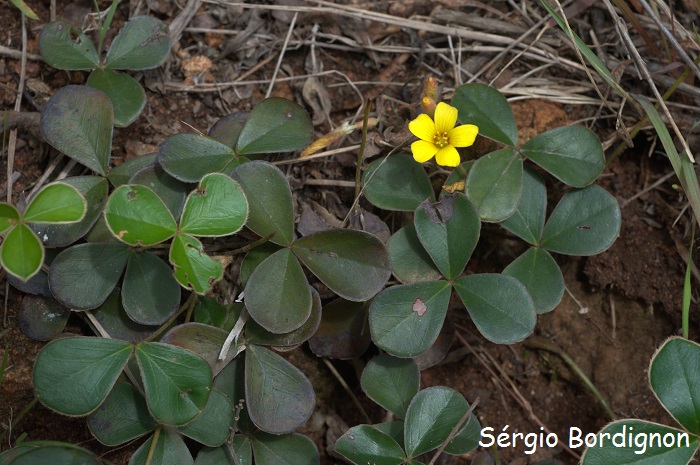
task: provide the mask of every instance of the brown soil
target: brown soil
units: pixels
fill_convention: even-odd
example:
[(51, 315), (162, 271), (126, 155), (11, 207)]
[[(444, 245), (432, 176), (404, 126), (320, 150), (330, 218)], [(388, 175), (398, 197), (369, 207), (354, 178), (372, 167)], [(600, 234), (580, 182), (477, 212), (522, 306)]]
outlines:
[[(689, 243), (685, 220), (672, 226), (684, 202), (671, 187), (674, 178), (625, 205), (625, 201), (643, 190), (671, 169), (665, 158), (648, 158), (645, 140), (613, 162), (599, 182), (623, 204), (623, 223), (620, 238), (606, 253), (590, 258), (557, 257), (570, 292), (555, 310), (539, 317), (535, 336), (544, 338), (568, 353), (599, 390), (619, 418), (631, 417), (675, 424), (653, 396), (646, 379), (650, 357), (665, 338), (677, 333), (680, 323), (680, 304), (685, 264), (680, 252)], [(447, 361), (422, 372), (422, 387), (445, 385), (457, 389), (470, 401), (480, 400), (476, 412), (483, 425), (492, 426), (497, 433), (508, 424), (510, 431), (539, 432), (542, 425), (566, 439), (570, 426), (594, 433), (610, 420), (577, 376), (554, 354), (529, 347), (527, 343), (499, 347), (482, 339), (463, 312), (454, 310), (445, 327), (457, 329), (474, 350), (473, 354), (456, 340)], [(229, 82), (264, 58), (254, 46), (231, 50), (232, 41), (222, 34), (185, 33), (178, 49), (165, 69), (141, 73), (148, 95), (148, 105), (134, 126), (114, 132), (115, 163), (154, 151), (165, 136), (194, 128), (204, 132), (220, 117), (231, 111), (248, 109), (262, 99), (268, 84), (225, 89), (221, 92), (178, 92), (172, 87), (193, 81), (181, 71), (183, 61), (192, 56), (218, 56), (212, 69), (194, 80)], [(344, 81), (378, 81), (360, 88), (366, 98), (378, 97), (393, 132), (382, 133), (385, 139), (399, 132), (417, 99), (419, 81), (429, 73), (409, 54), (383, 54), (326, 49), (317, 56), (322, 69), (342, 72), (324, 81), (331, 105), (330, 118), (335, 124), (356, 112), (361, 102), (350, 86), (328, 86)], [(31, 379), (34, 358), (43, 345), (26, 338), (17, 328), (17, 313), (23, 296), (9, 287), (6, 327), (0, 327), (0, 353), (9, 352), (9, 362), (0, 385), (0, 431), (5, 429), (34, 396)], [(326, 453), (328, 441), (344, 424), (351, 426), (364, 421), (349, 397), (325, 365), (302, 348), (287, 355), (310, 376), (318, 395), (318, 410), (304, 431), (317, 442), (324, 464), (342, 463)], [(117, 464), (126, 464), (137, 444), (112, 452), (92, 439), (83, 419), (63, 417), (37, 404), (9, 434), (0, 451), (5, 450), (24, 434), (28, 440), (47, 439), (78, 443)], [(299, 213), (303, 203), (314, 200), (342, 219), (352, 200), (352, 189), (304, 185), (306, 179), (354, 179), (354, 154), (293, 165), (289, 168)], [(292, 17), (213, 5), (203, 7), (193, 22), (198, 27), (222, 27), (217, 18), (226, 17), (229, 29), (241, 30), (258, 20), (266, 32), (283, 40)], [(527, 100), (514, 103), (523, 140), (581, 117), (579, 109), (543, 100)], [(404, 33), (397, 27), (311, 15), (299, 18), (298, 29), (306, 31), (318, 22), (325, 33), (375, 43)], [(20, 131), (14, 169), (21, 174), (13, 186), (14, 201), (45, 172), (52, 151), (26, 131)], [(86, 74), (60, 72), (31, 59), (26, 74), (35, 86), (28, 93), (41, 106), (50, 93), (71, 82), (83, 82)], [(521, 252), (522, 244), (500, 235), (494, 241), (490, 251), (474, 258), (471, 271), (499, 271)], [(317, 95), (317, 108), (302, 93), (301, 80), (279, 82), (272, 93), (305, 103), (314, 116), (318, 136), (331, 129), (323, 113), (324, 95)], [(15, 50), (21, 50), (19, 14), (6, 2), (0, 2), (0, 44)], [(13, 107), (19, 72), (18, 60), (0, 56), (0, 103), (4, 109)], [(561, 448), (543, 449), (534, 456), (524, 455), (522, 447), (499, 451), (502, 462), (522, 465), (551, 457), (570, 465), (578, 461)], [(365, 359), (354, 363), (333, 361), (375, 422), (384, 421), (384, 413), (362, 395), (357, 382)], [(283, 75), (307, 75), (307, 49), (286, 52)], [(394, 2), (388, 9), (394, 15), (431, 14), (431, 1)], [(48, 7), (41, 1), (27, 1), (43, 20), (29, 23), (29, 52), (37, 54), (37, 31), (49, 16)], [(165, 21), (176, 8), (168, 0), (145, 2)], [(276, 63), (273, 59), (245, 79), (270, 79)], [(443, 459), (442, 464), (469, 464), (471, 456)], [(129, 1), (118, 9), (116, 26), (123, 24)], [(5, 187), (6, 163), (0, 165), (0, 190)], [(547, 185), (554, 196), (562, 195), (561, 185)], [(517, 390), (530, 407), (517, 403), (512, 394)], [(83, 331), (77, 320), (71, 320), (70, 331)], [(25, 99), (23, 110), (36, 111)], [(59, 2), (60, 14), (68, 2)], [(505, 10), (506, 2), (495, 2)]]

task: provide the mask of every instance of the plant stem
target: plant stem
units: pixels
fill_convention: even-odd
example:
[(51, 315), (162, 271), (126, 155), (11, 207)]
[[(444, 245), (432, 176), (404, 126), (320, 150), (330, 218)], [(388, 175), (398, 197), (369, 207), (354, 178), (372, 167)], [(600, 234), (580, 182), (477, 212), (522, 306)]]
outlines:
[(235, 256), (249, 251), (256, 247), (265, 243), (269, 241), (276, 233), (272, 233), (259, 239), (254, 242), (240, 248), (230, 251), (225, 251), (220, 253), (216, 253), (216, 255), (227, 256)]
[(584, 383), (598, 401), (609, 417), (613, 420), (617, 417), (610, 408), (600, 392), (580, 368), (563, 350), (546, 340), (535, 336), (524, 341), (524, 343), (527, 347), (549, 351), (559, 355), (562, 359)]
[(186, 310), (193, 308), (197, 300), (198, 296), (196, 293), (192, 292), (184, 304), (180, 308), (176, 314), (175, 314), (162, 325), (152, 334), (143, 340), (143, 342), (149, 342), (155, 340)]
[(162, 426), (158, 425), (155, 430), (153, 435), (151, 444), (148, 453), (145, 463), (145, 465), (150, 465), (152, 461), (154, 455), (155, 449), (155, 447), (159, 438), (161, 427)]
[(695, 217), (691, 216), (692, 227), (691, 230), (691, 241), (688, 255), (683, 292), (682, 313), (682, 334), (684, 338), (689, 339), (689, 314), (691, 299), (691, 271), (693, 262), (692, 261), (692, 254), (694, 245), (695, 229), (696, 224)]
[[(449, 443), (454, 439), (461, 429), (461, 428), (464, 423), (469, 421), (469, 416), (473, 411), (479, 402), (478, 397), (472, 404), (468, 410), (460, 419), (455, 425), (448, 436), (443, 442), (436, 452), (431, 460), (428, 465), (434, 465), (437, 460), (444, 450)], [(466, 423), (464, 426), (467, 427)]]

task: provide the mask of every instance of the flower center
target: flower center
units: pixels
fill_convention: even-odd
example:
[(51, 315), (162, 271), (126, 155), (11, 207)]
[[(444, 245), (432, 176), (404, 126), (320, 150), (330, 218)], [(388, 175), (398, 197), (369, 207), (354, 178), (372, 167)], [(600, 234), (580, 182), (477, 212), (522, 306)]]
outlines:
[(434, 142), (437, 147), (441, 149), (448, 146), (449, 145), (449, 141), (448, 134), (445, 132), (437, 132), (434, 136)]

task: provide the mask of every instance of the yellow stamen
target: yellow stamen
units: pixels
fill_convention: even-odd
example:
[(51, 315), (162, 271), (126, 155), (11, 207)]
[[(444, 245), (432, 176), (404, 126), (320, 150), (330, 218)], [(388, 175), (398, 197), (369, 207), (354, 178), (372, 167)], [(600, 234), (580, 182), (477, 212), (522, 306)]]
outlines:
[(437, 132), (434, 137), (434, 142), (437, 147), (441, 149), (449, 145), (449, 139), (447, 133), (441, 132)]

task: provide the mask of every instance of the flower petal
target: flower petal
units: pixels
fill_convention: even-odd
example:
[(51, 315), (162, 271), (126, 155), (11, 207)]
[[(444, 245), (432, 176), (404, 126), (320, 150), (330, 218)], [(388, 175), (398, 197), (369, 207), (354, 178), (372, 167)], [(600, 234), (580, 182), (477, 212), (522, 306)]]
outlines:
[(452, 129), (448, 134), (449, 144), (455, 147), (467, 147), (473, 145), (473, 144), (478, 133), (478, 127), (471, 124), (464, 125), (461, 125)]
[(436, 131), (435, 128), (435, 124), (429, 116), (425, 114), (420, 114), (417, 118), (410, 122), (408, 126), (411, 133), (420, 139), (424, 141), (433, 142)]
[(446, 133), (455, 127), (458, 116), (458, 110), (446, 103), (440, 101), (435, 110), (435, 126), (438, 132)]
[(452, 146), (450, 145), (438, 150), (436, 154), (436, 161), (439, 165), (444, 166), (455, 167), (459, 165), (460, 161), (460, 156), (457, 150)]
[(411, 147), (414, 159), (418, 162), (422, 163), (426, 162), (432, 158), (438, 151), (438, 148), (432, 143), (425, 141), (421, 141), (412, 142)]

